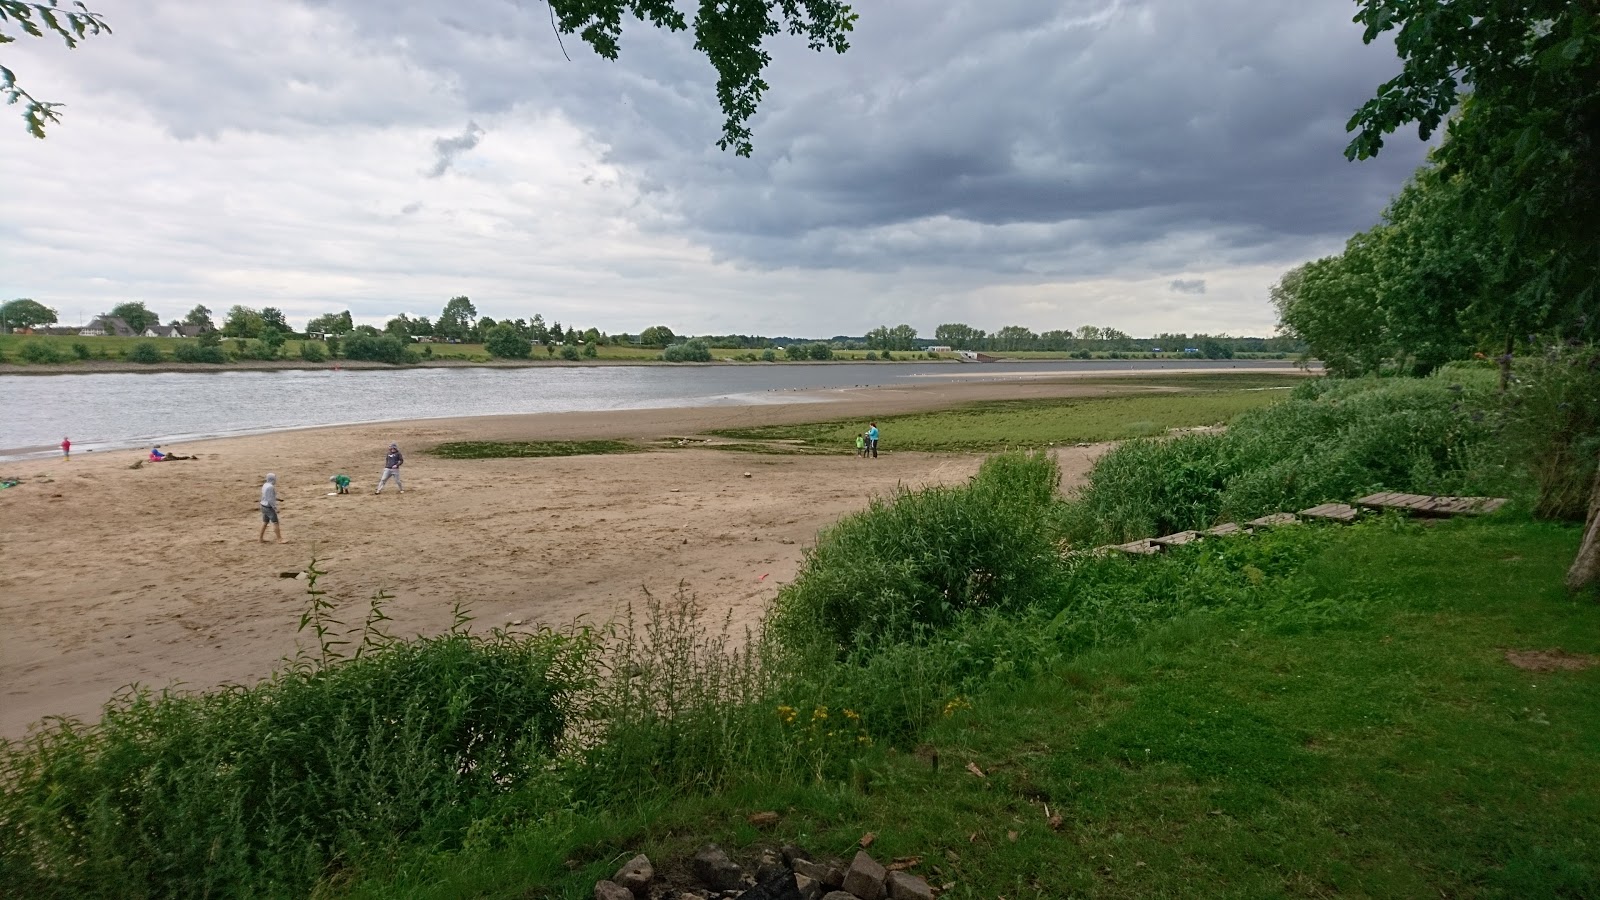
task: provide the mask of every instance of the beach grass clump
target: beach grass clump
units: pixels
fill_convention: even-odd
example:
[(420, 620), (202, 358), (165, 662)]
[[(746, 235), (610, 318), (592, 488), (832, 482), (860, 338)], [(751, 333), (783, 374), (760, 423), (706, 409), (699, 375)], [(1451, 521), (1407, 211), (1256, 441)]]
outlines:
[(1496, 405), (1492, 373), (1474, 369), (1448, 368), (1426, 379), (1321, 379), (1305, 382), (1284, 402), (1241, 414), (1225, 432), (1128, 441), (1100, 459), (1061, 518), (1066, 536), (1079, 543), (1125, 541), (1337, 501), (1346, 501), (1379, 490), (1427, 493), (1470, 493), (1493, 485), (1495, 477), (1487, 463), (1493, 428), (1488, 414)]
[(793, 646), (817, 637), (845, 651), (866, 645), (907, 640), (920, 633), (944, 628), (966, 609), (1012, 607), (1049, 588), (1058, 563), (1050, 522), (1060, 476), (1055, 460), (1044, 452), (1015, 452), (991, 457), (968, 484), (899, 490), (894, 496), (874, 498), (867, 510), (848, 517), (822, 532), (807, 553), (796, 580), (781, 591), (768, 621), (775, 634)]
[(472, 823), (503, 797), (546, 772), (571, 716), (575, 697), (588, 688), (595, 645), (586, 633), (472, 634), (461, 623), (448, 634), (398, 641), (380, 636), (378, 608), (353, 656), (342, 657), (313, 582), (311, 621), (323, 643), (319, 657), (303, 656), (259, 684), (198, 692), (129, 688), (107, 705), (97, 724), (57, 719), (37, 728), (21, 741), (0, 743), (0, 893), (20, 897), (159, 896), (304, 896), (343, 867), (403, 845), (458, 846)]
[(431, 452), (443, 458), (463, 460), (468, 459), (534, 458), (609, 454), (639, 452), (647, 448), (631, 442), (618, 440), (582, 440), (578, 441), (475, 441), (447, 442), (435, 446)]

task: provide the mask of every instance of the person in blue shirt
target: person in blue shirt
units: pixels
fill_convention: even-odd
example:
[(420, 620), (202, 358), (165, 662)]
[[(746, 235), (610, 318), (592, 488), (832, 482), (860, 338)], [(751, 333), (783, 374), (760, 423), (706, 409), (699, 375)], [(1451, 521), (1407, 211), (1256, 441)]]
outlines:
[(870, 454), (873, 459), (878, 458), (879, 430), (876, 422), (871, 422), (867, 434), (867, 443)]

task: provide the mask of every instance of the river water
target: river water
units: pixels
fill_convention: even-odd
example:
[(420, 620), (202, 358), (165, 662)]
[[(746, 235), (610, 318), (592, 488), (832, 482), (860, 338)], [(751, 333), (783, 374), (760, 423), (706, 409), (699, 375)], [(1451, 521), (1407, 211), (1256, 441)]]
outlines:
[(1291, 364), (1277, 361), (1110, 360), (1048, 361), (958, 365), (950, 363), (731, 364), (704, 366), (626, 366), (348, 370), (319, 369), (223, 372), (105, 373), (0, 377), (0, 461), (50, 453), (65, 434), (82, 450), (119, 448), (317, 426), (460, 416), (790, 402), (818, 399), (798, 392), (857, 386), (1042, 377), (1054, 373), (1157, 371), (1174, 368), (1227, 370), (1282, 369)]

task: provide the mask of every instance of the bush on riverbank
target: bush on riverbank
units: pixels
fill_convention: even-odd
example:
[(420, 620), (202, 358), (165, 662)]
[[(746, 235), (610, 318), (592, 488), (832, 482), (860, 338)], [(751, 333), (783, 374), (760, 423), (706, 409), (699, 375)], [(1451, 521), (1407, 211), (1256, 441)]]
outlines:
[(1220, 520), (1242, 521), (1272, 512), (1295, 510), (1330, 501), (1345, 501), (1378, 490), (1430, 493), (1474, 493), (1505, 479), (1491, 464), (1492, 411), (1496, 408), (1493, 372), (1467, 368), (1449, 368), (1425, 379), (1311, 380), (1299, 386), (1289, 400), (1239, 415), (1226, 431), (1130, 441), (1107, 454), (1094, 468), (1085, 487), (1063, 518), (1069, 538), (1080, 543), (1115, 542), (1210, 526)]

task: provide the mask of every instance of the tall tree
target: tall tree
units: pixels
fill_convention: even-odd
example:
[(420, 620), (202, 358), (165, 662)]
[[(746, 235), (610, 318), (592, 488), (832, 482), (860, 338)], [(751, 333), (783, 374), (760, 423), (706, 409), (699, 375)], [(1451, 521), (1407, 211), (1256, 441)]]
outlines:
[(183, 324), (198, 327), (208, 331), (216, 329), (212, 318), (212, 311), (204, 305), (197, 305), (184, 316)]
[(129, 301), (116, 306), (107, 314), (113, 317), (122, 318), (136, 334), (143, 333), (147, 327), (153, 324), (159, 324), (159, 316), (147, 308), (143, 301)]
[(230, 308), (221, 330), (224, 336), (236, 338), (258, 338), (266, 328), (262, 315), (258, 310), (240, 305), (236, 305)]
[(463, 341), (469, 338), (477, 317), (477, 310), (468, 297), (458, 296), (450, 299), (445, 305), (434, 325), (435, 333), (443, 337)]
[(354, 327), (350, 312), (346, 310), (339, 313), (329, 313), (315, 317), (308, 322), (306, 328), (307, 332), (314, 332), (324, 334), (341, 335), (349, 333)]
[(978, 349), (978, 343), (982, 341), (985, 336), (985, 331), (974, 328), (964, 323), (946, 323), (936, 327), (934, 335), (937, 342), (957, 350), (970, 349)]
[(32, 328), (54, 324), (58, 321), (56, 311), (28, 298), (18, 298), (0, 306), (0, 332), (9, 332), (19, 328)]
[[(1426, 139), (1456, 108), (1463, 85), (1471, 91), (1435, 156), (1447, 176), (1463, 178), (1468, 192), (1461, 207), (1482, 222), (1492, 222), (1509, 257), (1527, 266), (1515, 293), (1502, 299), (1507, 327), (1557, 329), (1587, 338), (1600, 334), (1600, 260), (1595, 236), (1600, 234), (1600, 87), (1600, 2), (1585, 0), (1362, 0), (1355, 20), (1364, 25), (1367, 43), (1392, 30), (1403, 69), (1351, 118), (1348, 128), (1356, 133), (1345, 152), (1350, 159), (1366, 159), (1381, 151), (1386, 134), (1412, 123)], [(1567, 579), (1574, 589), (1600, 580), (1600, 479), (1596, 477), (1584, 541)]]
[[(44, 3), (15, 0), (0, 0), (0, 45), (15, 42), (16, 36), (6, 31), (16, 30), (27, 36), (42, 37), (51, 34), (62, 39), (70, 50), (86, 37), (112, 31), (99, 14), (90, 11), (80, 2), (72, 3), (73, 8), (61, 9), (57, 0), (48, 0)], [(7, 105), (21, 104), (27, 129), (36, 138), (45, 138), (45, 125), (59, 123), (60, 119), (56, 111), (62, 104), (40, 101), (19, 86), (11, 69), (0, 64), (0, 96)]]
[(279, 308), (267, 307), (260, 311), (263, 327), (269, 329), (283, 333), (287, 333), (292, 330), (288, 324), (285, 315)]

